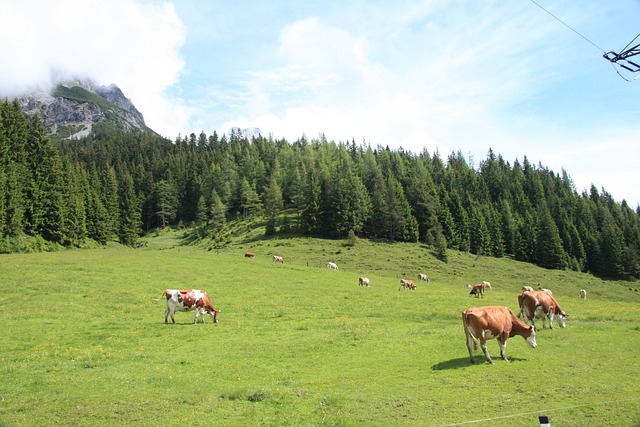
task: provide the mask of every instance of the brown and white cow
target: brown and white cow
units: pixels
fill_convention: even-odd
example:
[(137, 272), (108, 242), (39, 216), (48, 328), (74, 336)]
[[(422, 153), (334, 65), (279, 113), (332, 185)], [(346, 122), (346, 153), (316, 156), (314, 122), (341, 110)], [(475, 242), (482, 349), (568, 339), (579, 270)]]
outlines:
[(279, 262), (280, 264), (284, 264), (284, 260), (283, 257), (279, 256), (275, 256), (274, 254), (273, 258), (273, 262)]
[(425, 274), (420, 273), (418, 276), (418, 280), (420, 281), (424, 281), (428, 283), (430, 282), (430, 281), (429, 277)]
[(587, 291), (585, 289), (581, 289), (580, 292), (580, 296), (582, 300), (586, 300), (587, 298)]
[(364, 277), (359, 277), (359, 285), (362, 286), (370, 287), (370, 281), (368, 278)]
[(409, 289), (413, 291), (416, 290), (416, 286), (417, 287), (414, 283), (414, 282), (408, 279), (400, 279), (400, 283), (399, 290), (404, 287), (405, 289)]
[(543, 318), (543, 329), (545, 325), (545, 319), (549, 318), (549, 327), (553, 330), (553, 320), (557, 318), (559, 326), (563, 328), (566, 327), (566, 322), (567, 314), (561, 308), (553, 296), (545, 291), (536, 291), (532, 292), (524, 292), (518, 296), (518, 303), (520, 307), (520, 311), (518, 317), (522, 317), (526, 322), (530, 322), (535, 326), (535, 318)]
[(484, 294), (485, 287), (483, 283), (475, 285), (474, 285), (468, 295), (469, 297), (474, 296), (478, 297), (483, 298)]
[(174, 312), (179, 312), (195, 310), (194, 323), (196, 323), (200, 315), (204, 324), (205, 314), (210, 315), (214, 323), (218, 323), (217, 316), (221, 310), (214, 308), (210, 299), (207, 293), (199, 290), (180, 290), (166, 289), (163, 295), (167, 298), (167, 306), (165, 312), (165, 323), (168, 323), (168, 316), (171, 316), (173, 324), (175, 324)]
[(492, 364), (494, 363), (489, 354), (486, 347), (486, 341), (490, 339), (496, 338), (499, 344), (501, 357), (506, 361), (506, 342), (508, 338), (518, 335), (522, 336), (531, 347), (537, 348), (535, 327), (528, 325), (516, 317), (511, 310), (506, 307), (500, 306), (484, 306), (486, 307), (471, 308), (462, 312), (462, 317), (468, 351), (471, 363), (475, 363), (472, 351), (472, 344), (474, 349), (477, 349), (477, 342), (480, 341), (481, 347), (488, 362)]
[(254, 258), (255, 256), (256, 255), (250, 252), (248, 252), (244, 254), (244, 257), (250, 258)]

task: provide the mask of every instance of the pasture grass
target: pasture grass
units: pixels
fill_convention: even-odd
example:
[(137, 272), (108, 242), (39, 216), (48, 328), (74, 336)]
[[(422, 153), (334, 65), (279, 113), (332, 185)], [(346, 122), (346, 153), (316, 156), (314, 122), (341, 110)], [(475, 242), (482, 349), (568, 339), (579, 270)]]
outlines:
[[(640, 348), (640, 283), (607, 281), (576, 272), (546, 270), (514, 261), (450, 252), (448, 264), (441, 263), (423, 245), (361, 241), (349, 247), (343, 241), (297, 238), (239, 240), (226, 250), (181, 245), (182, 232), (172, 231), (149, 237), (141, 250), (112, 245), (106, 248), (0, 256), (0, 323), (4, 332), (0, 352), (0, 426), (118, 425), (262, 425), (285, 426), (461, 425), (536, 426), (538, 415), (549, 415), (552, 425), (572, 426), (595, 425), (607, 426), (640, 425), (640, 394), (637, 387), (638, 355)], [(537, 350), (529, 348), (519, 336), (508, 340), (507, 350), (511, 363), (501, 361), (496, 341), (487, 344), (496, 365), (487, 365), (480, 349), (474, 353), (478, 364), (469, 364), (460, 315), (465, 308), (481, 305), (505, 305), (517, 312), (517, 295), (523, 285), (550, 288), (569, 317), (566, 329), (539, 330)], [(164, 301), (158, 299), (165, 288), (196, 288), (208, 291), (216, 307), (222, 309), (218, 324), (193, 324), (193, 313), (176, 313), (177, 325), (164, 325)], [(481, 300), (468, 298), (466, 284), (489, 280), (494, 288)], [(418, 283), (418, 291), (397, 290), (400, 277), (416, 279), (419, 272), (428, 273), (432, 283)], [(371, 288), (357, 286), (360, 274), (371, 278)], [(328, 271), (327, 261), (337, 262), (341, 271)], [(273, 254), (285, 257), (285, 265), (271, 262)], [(580, 287), (589, 290), (586, 302), (578, 297)], [(244, 251), (255, 252), (256, 259), (243, 258)]]

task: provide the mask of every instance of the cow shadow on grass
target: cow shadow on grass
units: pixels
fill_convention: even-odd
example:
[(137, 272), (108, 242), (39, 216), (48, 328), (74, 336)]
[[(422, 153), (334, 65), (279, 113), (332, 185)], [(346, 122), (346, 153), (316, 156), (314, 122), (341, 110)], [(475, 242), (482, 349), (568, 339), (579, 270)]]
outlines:
[[(465, 368), (471, 366), (478, 365), (489, 364), (483, 356), (477, 356), (473, 355), (476, 361), (474, 365), (470, 362), (469, 357), (457, 358), (445, 361), (443, 361), (432, 366), (431, 369), (435, 371)], [(522, 358), (512, 357), (506, 356), (509, 358), (509, 362), (506, 362), (499, 357), (492, 357), (492, 358), (496, 364), (501, 363), (509, 363), (525, 361), (528, 359)]]
[(206, 324), (199, 323), (195, 324), (192, 322), (176, 322), (175, 324), (171, 323), (166, 324), (162, 322), (162, 326), (167, 327), (191, 326), (194, 327), (201, 326), (203, 325), (211, 327), (213, 326), (217, 326), (217, 324), (209, 322), (205, 323)]

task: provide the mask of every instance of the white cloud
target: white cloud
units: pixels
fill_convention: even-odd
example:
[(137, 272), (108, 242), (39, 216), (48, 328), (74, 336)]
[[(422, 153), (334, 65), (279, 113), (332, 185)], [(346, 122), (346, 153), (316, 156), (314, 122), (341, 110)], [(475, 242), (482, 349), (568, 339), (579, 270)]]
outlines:
[(78, 0), (41, 1), (27, 0), (18, 2), (0, 2), (0, 49), (4, 63), (0, 70), (0, 93), (5, 96), (15, 96), (34, 86), (48, 87), (58, 78), (90, 78), (101, 84), (117, 84), (143, 114), (149, 127), (172, 138), (177, 130), (186, 129), (189, 115), (184, 103), (168, 97), (167, 90), (177, 83), (184, 63), (179, 51), (185, 40), (185, 29), (171, 3), (150, 3), (133, 0), (92, 1)]
[[(244, 121), (258, 127), (275, 126), (269, 129), (287, 136), (305, 129), (308, 135), (317, 129), (335, 139), (352, 137), (377, 143), (399, 145), (418, 152), (428, 140), (430, 144), (451, 145), (451, 135), (461, 135), (461, 128), (491, 127), (493, 110), (530, 91), (530, 85), (541, 78), (532, 65), (536, 58), (528, 50), (532, 45), (513, 35), (528, 30), (530, 39), (545, 36), (545, 29), (535, 28), (535, 22), (514, 18), (501, 21), (502, 16), (493, 15), (484, 23), (474, 11), (456, 16), (455, 28), (446, 27), (451, 23), (434, 23), (428, 14), (433, 11), (434, 5), (424, 9), (423, 25), (411, 30), (389, 32), (389, 27), (382, 28), (383, 33), (378, 33), (380, 22), (370, 22), (370, 28), (358, 34), (326, 23), (315, 17), (297, 21), (283, 28), (276, 54), (277, 60), (272, 68), (250, 74), (247, 83), (249, 104), (258, 98), (262, 107), (259, 111), (247, 105)], [(390, 13), (378, 19), (391, 20), (392, 24), (406, 22), (407, 15)], [(507, 65), (500, 59), (508, 51), (513, 62)], [(409, 40), (410, 47), (402, 46)]]

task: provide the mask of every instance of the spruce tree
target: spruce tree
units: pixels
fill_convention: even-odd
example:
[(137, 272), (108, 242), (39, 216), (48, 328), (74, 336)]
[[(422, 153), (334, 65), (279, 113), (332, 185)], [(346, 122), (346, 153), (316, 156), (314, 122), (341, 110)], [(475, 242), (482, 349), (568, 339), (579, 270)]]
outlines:
[(562, 269), (566, 267), (566, 260), (564, 251), (557, 226), (554, 221), (545, 205), (541, 205), (539, 209), (538, 216), (539, 220), (538, 225), (535, 252), (535, 260), (536, 264), (542, 267), (550, 269)]
[(175, 220), (177, 215), (177, 196), (175, 195), (175, 191), (170, 181), (162, 179), (156, 185), (153, 198), (154, 202), (153, 204), (155, 208), (155, 215), (157, 223), (161, 228), (164, 228)]
[(270, 180), (269, 185), (265, 190), (265, 194), (264, 207), (266, 219), (266, 235), (272, 235), (276, 233), (277, 219), (278, 215), (283, 206), (283, 201), (282, 192), (274, 175)]
[(128, 172), (124, 171), (120, 173), (118, 186), (119, 190), (120, 210), (120, 220), (118, 230), (118, 237), (121, 244), (129, 246), (134, 246), (140, 234), (142, 222), (139, 201), (135, 193), (133, 180), (131, 176)]

